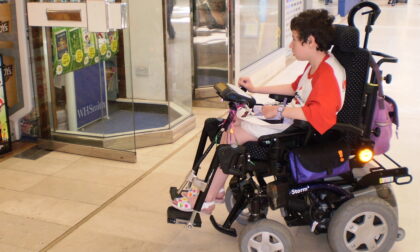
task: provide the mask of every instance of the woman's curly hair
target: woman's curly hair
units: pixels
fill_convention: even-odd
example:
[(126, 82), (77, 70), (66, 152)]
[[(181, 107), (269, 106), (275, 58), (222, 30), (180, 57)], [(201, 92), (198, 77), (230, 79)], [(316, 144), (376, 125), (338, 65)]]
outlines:
[(330, 15), (327, 10), (323, 9), (310, 9), (302, 12), (291, 20), (291, 30), (295, 31), (299, 34), (299, 38), (303, 43), (307, 42), (308, 37), (311, 35), (315, 38), (315, 42), (318, 44), (317, 50), (326, 52), (331, 48), (332, 42), (334, 38), (334, 28), (333, 26), (334, 16)]

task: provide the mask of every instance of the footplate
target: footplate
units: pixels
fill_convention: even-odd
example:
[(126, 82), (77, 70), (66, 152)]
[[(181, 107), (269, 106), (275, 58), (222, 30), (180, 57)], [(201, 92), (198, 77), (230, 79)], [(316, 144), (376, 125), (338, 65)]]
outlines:
[[(168, 223), (175, 224), (184, 224), (188, 225), (190, 224), (191, 215), (192, 217), (193, 212), (187, 212), (181, 211), (173, 207), (169, 207), (167, 210), (167, 219)], [(197, 214), (195, 218), (193, 223), (191, 223), (193, 227), (201, 227), (202, 222), (199, 214)]]
[(408, 168), (404, 167), (392, 169), (385, 169), (380, 167), (378, 168), (371, 169), (371, 173), (367, 174), (358, 181), (356, 187), (359, 188), (365, 188), (369, 186), (381, 185), (382, 184), (395, 183), (399, 185), (409, 184), (412, 180), (412, 176), (408, 172)]

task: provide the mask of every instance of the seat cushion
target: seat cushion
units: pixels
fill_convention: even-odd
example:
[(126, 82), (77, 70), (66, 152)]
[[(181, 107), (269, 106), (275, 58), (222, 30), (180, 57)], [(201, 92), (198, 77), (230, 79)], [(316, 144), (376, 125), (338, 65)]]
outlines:
[(252, 160), (267, 160), (268, 158), (269, 147), (260, 146), (258, 142), (248, 142), (244, 144), (247, 150), (250, 155)]

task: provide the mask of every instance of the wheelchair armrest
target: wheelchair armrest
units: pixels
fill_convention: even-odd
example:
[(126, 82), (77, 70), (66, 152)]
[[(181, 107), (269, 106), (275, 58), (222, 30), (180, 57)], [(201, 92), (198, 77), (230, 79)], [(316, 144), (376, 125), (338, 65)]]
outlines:
[(363, 135), (363, 131), (362, 129), (352, 125), (348, 124), (341, 123), (337, 123), (330, 129), (328, 130), (333, 130), (338, 131), (342, 133), (351, 133), (357, 135)]
[(274, 141), (289, 139), (293, 137), (302, 136), (307, 134), (309, 129), (311, 128), (311, 125), (306, 121), (298, 120), (294, 120), (294, 122), (289, 128), (282, 132), (268, 135), (265, 135), (258, 138), (258, 143), (263, 144), (261, 145), (266, 145), (270, 143), (275, 139), (277, 139)]
[(313, 128), (311, 124), (307, 121), (302, 120), (294, 119), (292, 126), (295, 129), (291, 129), (294, 131), (299, 130), (308, 130), (312, 128)]
[(295, 97), (293, 96), (282, 95), (276, 94), (269, 94), (269, 98), (273, 99), (279, 102), (283, 102), (285, 98), (287, 99), (287, 103), (288, 103)]
[[(316, 130), (311, 126), (309, 122), (300, 120), (294, 120), (294, 123), (286, 131), (279, 133), (261, 136), (258, 140), (259, 144), (266, 145), (272, 142), (274, 139), (279, 140), (290, 139), (291, 137), (302, 136), (306, 135), (307, 139), (312, 134), (310, 133)], [(363, 134), (363, 130), (359, 128), (349, 124), (340, 123), (336, 123), (332, 128), (327, 131), (336, 131), (342, 133), (350, 133), (355, 135), (362, 136)]]
[(259, 138), (258, 139), (258, 143), (265, 145), (269, 144), (270, 143), (275, 139), (275, 141), (276, 141), (288, 138), (305, 135), (307, 133), (304, 131), (300, 132), (286, 133), (279, 133), (267, 135), (262, 136)]

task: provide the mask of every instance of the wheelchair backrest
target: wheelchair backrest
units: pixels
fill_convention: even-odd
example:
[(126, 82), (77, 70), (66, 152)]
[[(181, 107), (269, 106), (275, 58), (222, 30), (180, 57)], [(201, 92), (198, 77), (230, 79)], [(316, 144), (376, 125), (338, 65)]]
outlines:
[(335, 25), (336, 33), (333, 45), (332, 54), (334, 55), (344, 68), (346, 72), (346, 85), (347, 83), (345, 99), (343, 107), (337, 116), (338, 116), (337, 121), (340, 123), (350, 124), (357, 127), (362, 128), (363, 116), (363, 101), (369, 74), (369, 62), (370, 52), (367, 50), (359, 47), (359, 32), (357, 28), (345, 25)]

